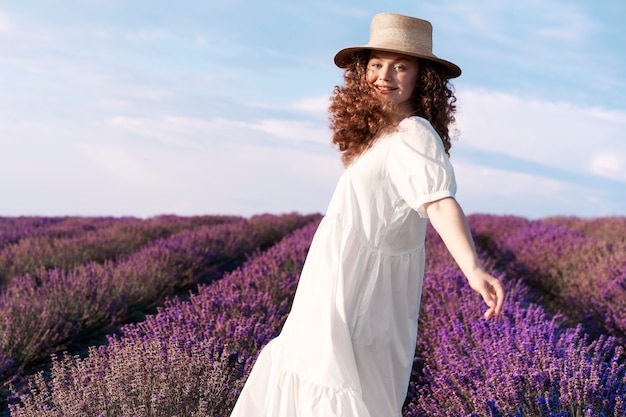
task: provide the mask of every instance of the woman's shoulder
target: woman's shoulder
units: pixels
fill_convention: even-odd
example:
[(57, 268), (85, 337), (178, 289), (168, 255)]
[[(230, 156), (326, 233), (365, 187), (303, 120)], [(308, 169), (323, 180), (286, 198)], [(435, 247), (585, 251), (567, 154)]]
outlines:
[[(438, 134), (427, 119), (417, 116), (412, 116), (402, 120), (396, 133), (397, 137), (393, 146), (403, 148), (408, 147), (414, 150), (420, 150), (426, 153), (434, 153), (443, 152), (443, 142)], [(402, 143), (405, 145), (400, 145)]]
[(436, 132), (428, 120), (422, 117), (418, 116), (411, 116), (406, 118), (401, 121), (399, 126), (401, 131), (407, 131), (416, 133), (427, 134), (433, 134), (438, 136)]

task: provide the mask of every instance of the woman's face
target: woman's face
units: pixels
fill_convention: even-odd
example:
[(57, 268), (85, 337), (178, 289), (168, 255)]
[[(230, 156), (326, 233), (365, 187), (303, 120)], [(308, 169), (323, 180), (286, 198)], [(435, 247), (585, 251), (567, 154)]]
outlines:
[(379, 94), (383, 99), (399, 105), (401, 110), (407, 113), (412, 111), (408, 102), (415, 88), (418, 75), (419, 67), (417, 58), (392, 52), (372, 51), (367, 66), (367, 81)]

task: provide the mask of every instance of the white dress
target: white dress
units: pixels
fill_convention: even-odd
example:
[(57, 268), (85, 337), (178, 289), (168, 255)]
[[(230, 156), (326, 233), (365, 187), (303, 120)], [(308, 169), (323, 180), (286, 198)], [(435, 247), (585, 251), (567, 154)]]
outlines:
[(233, 411), (231, 417), (400, 417), (408, 386), (414, 355), (424, 264), (424, 244), (427, 219), (423, 204), (456, 194), (456, 184), (453, 171), (440, 138), (427, 120), (412, 116), (402, 121), (398, 130), (382, 137), (345, 170), (339, 181), (326, 213), (313, 239), (300, 279), (291, 311), (280, 334), (262, 349)]

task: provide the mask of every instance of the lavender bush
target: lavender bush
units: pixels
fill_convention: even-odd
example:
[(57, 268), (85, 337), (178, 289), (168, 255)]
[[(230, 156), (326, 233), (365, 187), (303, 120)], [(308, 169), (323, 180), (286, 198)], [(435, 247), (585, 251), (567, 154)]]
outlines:
[(547, 315), (542, 307), (527, 301), (528, 290), (518, 283), (508, 282), (507, 310), (498, 320), (486, 321), (481, 318), (480, 301), (467, 285), (463, 276), (457, 270), (444, 270), (428, 273), (425, 281), (423, 307), (420, 318), (417, 365), (405, 411), (405, 416), (490, 416), (497, 411), (503, 415), (532, 416), (556, 415), (577, 416), (591, 415), (622, 416), (626, 413), (626, 370), (624, 366), (624, 349), (610, 337), (602, 337), (590, 343), (580, 328), (564, 328), (560, 317)]
[[(502, 264), (507, 265), (511, 276), (519, 278), (544, 292), (548, 301), (557, 305), (551, 309), (559, 311), (569, 318), (570, 324), (583, 323), (586, 331), (595, 336), (605, 333), (618, 337), (623, 344), (626, 339), (626, 245), (616, 232), (612, 231), (608, 242), (578, 230), (585, 230), (584, 221), (579, 221), (577, 230), (551, 222), (534, 221), (518, 218), (490, 216), (471, 216), (470, 223), (480, 245)], [(621, 236), (626, 236), (626, 222), (609, 217), (606, 222), (613, 228), (624, 227), (620, 230)], [(608, 233), (597, 231), (609, 229), (598, 227), (599, 220), (588, 221), (599, 237)]]
[[(0, 217), (0, 249), (8, 244), (13, 244), (24, 238), (29, 238), (47, 235), (51, 238), (59, 238), (75, 236), (100, 227), (106, 227), (112, 224), (120, 222), (128, 222), (141, 223), (141, 219), (129, 217), (51, 217), (29, 216), (21, 216), (19, 217)], [(175, 217), (173, 216), (159, 216), (156, 218), (165, 217)]]
[(547, 224), (564, 226), (570, 229), (576, 230), (596, 238), (607, 243), (620, 244), (626, 244), (626, 217), (620, 217), (616, 216), (596, 218), (585, 218), (560, 216), (542, 219), (542, 222)]
[(201, 227), (158, 240), (134, 254), (101, 264), (91, 262), (68, 271), (58, 270), (43, 271), (36, 279), (28, 275), (16, 278), (8, 289), (0, 295), (0, 350), (15, 368), (16, 374), (24, 367), (35, 368), (52, 353), (77, 346), (94, 335), (112, 331), (120, 324), (142, 318), (145, 312), (163, 302), (165, 298), (192, 287), (199, 282), (209, 282), (221, 276), (223, 272), (241, 263), (246, 255), (268, 246), (290, 231), (318, 217), (314, 215), (306, 216), (293, 214), (281, 216), (263, 215), (219, 225)]
[(90, 261), (99, 263), (135, 252), (149, 242), (166, 237), (184, 230), (196, 228), (205, 225), (221, 224), (243, 219), (231, 216), (202, 216), (190, 217), (160, 216), (145, 220), (133, 218), (103, 218), (87, 218), (67, 219), (61, 222), (54, 222), (38, 231), (22, 237), (16, 243), (3, 247), (0, 251), (0, 281), (6, 286), (13, 277), (26, 274), (37, 276), (47, 269), (67, 269)]
[[(619, 248), (618, 234), (593, 234), (580, 228), (507, 216), (470, 216), (470, 223), (483, 264), (495, 274), (503, 277), (509, 295), (504, 315), (493, 321), (482, 320), (483, 301), (471, 291), (437, 236), (430, 228), (427, 237), (427, 266), (414, 369), (404, 412), (405, 416), (585, 416), (626, 417), (626, 376), (624, 347), (610, 334), (587, 335), (584, 326), (573, 324), (573, 313), (564, 307), (564, 314), (553, 310), (566, 302), (551, 304), (549, 311), (541, 305), (536, 291), (551, 291), (554, 299), (566, 300), (562, 282), (541, 284), (538, 275), (547, 280), (569, 279), (583, 265), (599, 275), (588, 275), (596, 285), (605, 285), (619, 250), (594, 263), (591, 253), (604, 255), (607, 243)], [(118, 336), (109, 336), (107, 345), (91, 348), (85, 357), (65, 353), (54, 357), (52, 368), (30, 379), (29, 389), (14, 391), (20, 401), (11, 406), (12, 416), (227, 416), (261, 347), (279, 332), (289, 310), (301, 268), (316, 225), (314, 221), (219, 280), (207, 283), (185, 299), (172, 299), (143, 321), (123, 326)], [(604, 307), (596, 311), (612, 314)]]
[(250, 363), (249, 356), (254, 353), (280, 330), (288, 309), (288, 299), (293, 292), (316, 225), (312, 223), (289, 236), (279, 244), (249, 261), (241, 268), (209, 286), (203, 286), (188, 302), (172, 301), (156, 315), (148, 317), (143, 324), (124, 326), (122, 337), (111, 337), (106, 347), (91, 348), (86, 358), (65, 356), (54, 359), (50, 379), (40, 373), (31, 383), (29, 391), (21, 396), (21, 404), (12, 406), (12, 416), (63, 416), (68, 415), (101, 416), (226, 416), (234, 404), (234, 400), (243, 383), (242, 377)]

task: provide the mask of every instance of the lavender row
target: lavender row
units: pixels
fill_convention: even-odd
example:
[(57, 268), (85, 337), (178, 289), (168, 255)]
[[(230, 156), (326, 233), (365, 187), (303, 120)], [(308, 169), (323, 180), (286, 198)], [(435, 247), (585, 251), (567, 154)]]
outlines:
[(122, 337), (110, 337), (107, 347), (91, 348), (87, 358), (65, 355), (54, 360), (50, 379), (45, 379), (43, 373), (33, 380), (29, 391), (20, 396), (22, 403), (11, 407), (13, 416), (50, 416), (69, 415), (94, 416), (215, 416), (228, 414), (243, 383), (243, 377), (257, 351), (278, 333), (285, 318), (316, 224), (315, 222), (302, 228), (220, 280), (200, 288), (187, 302), (171, 301), (156, 315), (147, 317), (143, 323), (124, 326)]
[(534, 302), (536, 291), (520, 280), (518, 265), (511, 261), (511, 253), (494, 251), (493, 242), (484, 234), (485, 230), (498, 229), (502, 235), (513, 234), (528, 224), (528, 220), (515, 217), (474, 215), (469, 218), (483, 263), (492, 273), (506, 277), (508, 297), (505, 315), (494, 323), (481, 320), (481, 299), (470, 290), (439, 237), (430, 227), (427, 236), (427, 269), (422, 306), (416, 363), (404, 416), (504, 416), (565, 416), (592, 415), (621, 416), (625, 413), (626, 390), (623, 348), (612, 338), (601, 336), (591, 343), (580, 327), (568, 328), (562, 315), (551, 316)]
[[(557, 224), (554, 219), (550, 221), (537, 220), (533, 221), (517, 217), (497, 216), (470, 216), (470, 224), (480, 246), (491, 253), (502, 265), (506, 265), (512, 276), (523, 280), (533, 287), (540, 289), (545, 293), (546, 303), (555, 303), (554, 309), (558, 309), (570, 319), (570, 323), (583, 323), (586, 331), (595, 336), (608, 333), (626, 341), (626, 241), (618, 235), (626, 236), (626, 222), (619, 222), (620, 218), (607, 218), (606, 223), (618, 229), (603, 228), (601, 218), (589, 221), (594, 227), (585, 231), (585, 222), (578, 220), (578, 230)], [(595, 236), (606, 236), (607, 241)]]
[[(124, 327), (122, 336), (110, 338), (108, 347), (92, 348), (87, 359), (65, 356), (55, 360), (50, 381), (40, 375), (22, 399), (22, 405), (13, 407), (13, 416), (51, 415), (136, 416), (185, 415), (227, 415), (259, 349), (279, 332), (289, 308), (313, 230), (312, 226), (300, 231), (238, 270), (202, 289), (186, 303), (172, 301), (156, 315), (141, 323)], [(446, 269), (449, 260), (433, 236), (428, 235), (429, 254), (443, 261), (433, 262), (425, 280), (415, 369), (404, 416), (459, 416), (500, 415), (575, 416), (592, 415), (621, 416), (626, 412), (626, 390), (623, 347), (617, 345), (612, 337), (600, 337), (591, 343), (581, 330), (564, 327), (559, 316), (550, 316), (539, 306), (530, 302), (528, 288), (520, 281), (506, 280), (509, 294), (507, 311), (498, 321), (482, 320), (482, 301), (472, 292), (456, 269)], [(497, 260), (484, 259), (491, 269)]]
[(5, 373), (3, 381), (8, 383), (22, 367), (36, 367), (52, 353), (68, 348), (76, 348), (94, 335), (113, 330), (118, 325), (141, 318), (146, 311), (162, 303), (165, 298), (195, 286), (199, 282), (209, 282), (241, 263), (245, 256), (278, 240), (287, 233), (317, 217), (293, 214), (280, 216), (265, 215), (214, 226), (206, 226), (174, 235), (167, 239), (162, 239), (117, 262), (93, 263), (82, 265), (69, 271), (49, 270), (35, 279), (25, 276), (15, 279), (12, 286), (0, 296), (0, 350), (4, 356)]
[(542, 219), (543, 223), (558, 225), (567, 227), (574, 230), (577, 230), (583, 233), (594, 237), (604, 242), (618, 244), (626, 244), (626, 217), (622, 216), (603, 217), (595, 218), (585, 218), (566, 216), (556, 216)]
[(613, 337), (601, 336), (591, 343), (580, 327), (572, 328), (564, 327), (561, 316), (547, 314), (542, 307), (529, 301), (529, 290), (519, 281), (507, 281), (507, 304), (504, 314), (495, 321), (482, 320), (482, 299), (470, 290), (464, 277), (455, 268), (428, 272), (425, 279), (415, 368), (404, 413), (404, 417), (425, 416), (439, 417), (450, 416), (540, 416), (545, 417), (568, 416), (624, 416), (626, 412), (626, 376), (624, 349)]
[(167, 237), (180, 231), (207, 225), (219, 224), (242, 219), (231, 216), (198, 216), (192, 217), (160, 216), (144, 220), (129, 218), (116, 219), (112, 218), (87, 218), (67, 219), (61, 222), (54, 223), (49, 227), (42, 228), (44, 234), (34, 232), (34, 236), (24, 236), (16, 243), (3, 247), (0, 251), (0, 281), (6, 286), (13, 277), (26, 274), (36, 276), (51, 268), (68, 269), (90, 261), (101, 263), (136, 251), (142, 246), (154, 240)]
[(88, 230), (92, 230), (97, 227), (102, 227), (117, 222), (140, 222), (141, 219), (130, 217), (123, 217), (119, 218), (113, 217), (55, 217), (33, 216), (21, 216), (19, 217), (0, 217), (0, 249), (7, 245), (14, 244), (27, 237), (36, 237), (45, 235), (55, 238), (70, 237)]

